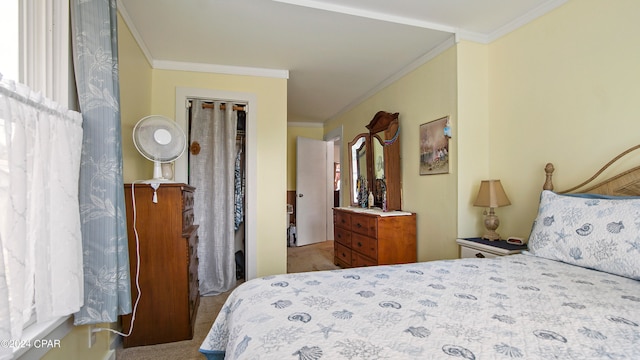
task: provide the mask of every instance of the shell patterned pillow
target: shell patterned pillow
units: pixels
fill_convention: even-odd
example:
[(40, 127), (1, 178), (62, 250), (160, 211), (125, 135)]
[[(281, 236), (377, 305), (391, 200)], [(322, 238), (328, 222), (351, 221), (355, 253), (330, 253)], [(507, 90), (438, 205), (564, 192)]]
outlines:
[(582, 196), (557, 194), (551, 191), (546, 190), (542, 192), (537, 218), (536, 216), (528, 242), (528, 252), (533, 255), (610, 273), (634, 279), (640, 280), (640, 197), (614, 197), (589, 194)]

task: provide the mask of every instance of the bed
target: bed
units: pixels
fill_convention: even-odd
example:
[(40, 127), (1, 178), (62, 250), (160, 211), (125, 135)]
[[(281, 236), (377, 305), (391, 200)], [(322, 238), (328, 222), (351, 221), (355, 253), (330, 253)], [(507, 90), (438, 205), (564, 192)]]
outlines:
[(546, 180), (529, 240), (529, 249), (521, 254), (485, 259), (472, 258), (270, 276), (249, 281), (239, 286), (228, 298), (201, 346), (200, 352), (210, 359), (453, 359), (640, 359), (640, 198), (633, 197), (640, 194), (640, 166), (593, 186), (583, 183), (583, 194), (553, 192), (553, 164), (546, 167)]

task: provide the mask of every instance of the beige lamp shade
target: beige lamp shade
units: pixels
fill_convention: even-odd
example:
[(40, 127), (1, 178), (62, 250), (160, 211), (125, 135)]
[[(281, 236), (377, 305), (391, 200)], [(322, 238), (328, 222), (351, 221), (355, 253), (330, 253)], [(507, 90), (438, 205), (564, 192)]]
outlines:
[(506, 206), (511, 204), (501, 184), (500, 180), (482, 180), (479, 191), (476, 199), (473, 206), (492, 208)]
[(492, 241), (496, 240), (500, 240), (500, 236), (496, 231), (500, 223), (498, 216), (494, 213), (494, 208), (509, 205), (511, 204), (501, 184), (500, 180), (482, 180), (479, 191), (474, 206), (489, 208), (489, 212), (485, 212), (484, 224), (487, 232), (481, 237)]

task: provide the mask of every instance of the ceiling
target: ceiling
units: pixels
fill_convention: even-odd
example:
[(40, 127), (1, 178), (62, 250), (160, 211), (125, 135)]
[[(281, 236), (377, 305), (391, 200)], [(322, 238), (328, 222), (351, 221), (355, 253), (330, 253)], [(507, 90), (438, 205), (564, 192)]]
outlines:
[(174, 69), (288, 78), (288, 122), (321, 123), (339, 115), (374, 93), (425, 62), (460, 39), (488, 43), (563, 4), (565, 0), (270, 0), (118, 0), (118, 9), (153, 68)]

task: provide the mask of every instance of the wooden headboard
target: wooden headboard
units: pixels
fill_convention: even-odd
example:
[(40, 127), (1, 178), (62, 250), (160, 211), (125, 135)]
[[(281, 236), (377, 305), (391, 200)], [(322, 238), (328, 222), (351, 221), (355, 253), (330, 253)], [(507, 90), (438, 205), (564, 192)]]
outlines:
[[(569, 189), (555, 192), (560, 193), (571, 193), (575, 192), (582, 193), (589, 193), (619, 196), (640, 196), (640, 166), (638, 166), (611, 177), (594, 185), (591, 185), (600, 174), (617, 161), (626, 155), (636, 150), (640, 149), (640, 145), (638, 145), (626, 150), (611, 160), (591, 177), (580, 184)], [(552, 163), (549, 163), (545, 166), (546, 180), (543, 186), (543, 190), (554, 190), (554, 186), (552, 180), (552, 175), (555, 169)]]

